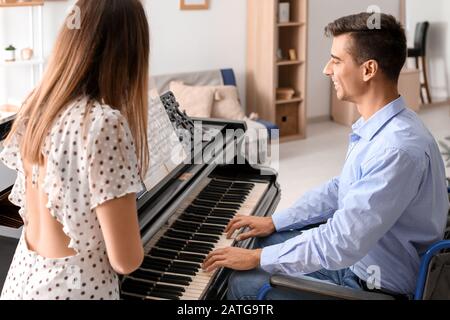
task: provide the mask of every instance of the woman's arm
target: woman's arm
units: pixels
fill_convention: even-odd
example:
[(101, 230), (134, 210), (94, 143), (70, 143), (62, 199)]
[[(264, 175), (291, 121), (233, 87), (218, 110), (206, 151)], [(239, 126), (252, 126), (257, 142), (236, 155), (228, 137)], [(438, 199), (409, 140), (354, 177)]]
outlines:
[(141, 240), (137, 216), (136, 199), (134, 194), (129, 194), (123, 197), (105, 202), (96, 208), (96, 212), (102, 231), (106, 246), (108, 257), (112, 267), (118, 274), (129, 274), (136, 270), (142, 263), (144, 256), (143, 246)]

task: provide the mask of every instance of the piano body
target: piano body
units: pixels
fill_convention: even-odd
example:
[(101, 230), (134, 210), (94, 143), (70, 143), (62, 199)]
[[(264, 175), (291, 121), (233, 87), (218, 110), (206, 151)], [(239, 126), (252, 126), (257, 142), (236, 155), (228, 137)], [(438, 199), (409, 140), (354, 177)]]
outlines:
[[(237, 242), (226, 238), (223, 231), (229, 220), (237, 214), (266, 216), (272, 214), (278, 205), (280, 193), (276, 172), (261, 174), (259, 168), (246, 163), (236, 164), (237, 158), (232, 158), (229, 164), (216, 161), (232, 150), (237, 150), (244, 141), (244, 137), (231, 136), (226, 139), (211, 139), (202, 143), (201, 153), (213, 155), (211, 162), (198, 164), (194, 163), (180, 165), (149, 191), (145, 191), (137, 196), (137, 205), (142, 239), (146, 254), (144, 262), (138, 270), (129, 275), (121, 277), (121, 299), (195, 299), (219, 300), (225, 297), (230, 270), (221, 269), (211, 273), (202, 272), (201, 265), (206, 254), (217, 248), (230, 246), (251, 247), (252, 240)], [(6, 276), (20, 233), (21, 221), (17, 221), (17, 208), (11, 206), (7, 199), (10, 187), (0, 193), (0, 290)], [(202, 119), (202, 127), (225, 137), (226, 130), (245, 130), (245, 123)]]

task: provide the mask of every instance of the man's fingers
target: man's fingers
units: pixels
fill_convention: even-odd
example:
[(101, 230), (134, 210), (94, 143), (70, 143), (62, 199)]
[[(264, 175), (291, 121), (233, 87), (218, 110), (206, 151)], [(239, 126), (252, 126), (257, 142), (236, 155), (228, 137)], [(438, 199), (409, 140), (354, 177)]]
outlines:
[(236, 223), (230, 228), (230, 229), (227, 233), (227, 238), (230, 239), (233, 234), (236, 230), (249, 225), (249, 223), (245, 221), (241, 221)]
[(218, 256), (214, 256), (209, 259), (205, 261), (202, 267), (204, 270), (208, 270), (212, 265), (220, 261), (224, 261), (226, 258), (226, 256), (222, 255), (216, 255)]
[(231, 220), (230, 221), (225, 229), (224, 233), (225, 232), (228, 232), (233, 225), (241, 220), (243, 216), (242, 215), (238, 215), (236, 216)]
[(221, 255), (225, 253), (226, 248), (221, 248), (223, 249), (217, 249), (209, 253), (206, 257), (204, 261), (206, 261), (210, 259), (212, 257), (217, 255)]
[(226, 265), (226, 260), (220, 260), (222, 261), (218, 261), (213, 264), (205, 270), (205, 271), (209, 273), (210, 272), (211, 272), (220, 267), (225, 267)]
[(242, 241), (247, 239), (250, 238), (257, 236), (257, 232), (255, 230), (251, 230), (251, 231), (244, 233), (240, 234), (237, 238), (238, 241)]

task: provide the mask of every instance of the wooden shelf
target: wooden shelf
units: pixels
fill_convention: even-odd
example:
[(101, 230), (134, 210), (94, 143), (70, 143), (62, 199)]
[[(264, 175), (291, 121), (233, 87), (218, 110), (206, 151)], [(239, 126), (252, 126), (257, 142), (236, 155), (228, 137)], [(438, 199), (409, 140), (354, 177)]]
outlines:
[(276, 100), (276, 104), (278, 105), (291, 103), (302, 102), (303, 102), (303, 99), (299, 97), (295, 97), (291, 99), (280, 100)]
[[(307, 89), (306, 85), (308, 30), (308, 0), (248, 0), (247, 51), (247, 101), (248, 111), (258, 113), (261, 119), (275, 123), (280, 129), (280, 142), (306, 138), (306, 99)], [(290, 6), (290, 21), (285, 23), (279, 23), (278, 8), (280, 2), (288, 2)], [(296, 94), (292, 99), (277, 99), (276, 88), (292, 88)], [(295, 50), (297, 60), (286, 60), (291, 50)], [(276, 60), (279, 51), (286, 58), (280, 61)]]
[(13, 66), (20, 66), (37, 65), (44, 64), (44, 60), (42, 59), (33, 59), (31, 60), (18, 60), (10, 62), (2, 61), (0, 61), (0, 66), (8, 67)]
[(0, 7), (21, 7), (36, 6), (40, 6), (44, 5), (44, 1), (42, 0), (34, 0), (32, 1), (21, 2), (5, 3), (0, 3)]
[(277, 26), (280, 27), (298, 27), (303, 26), (306, 24), (303, 22), (289, 22), (285, 23), (278, 23)]
[(277, 66), (281, 66), (294, 65), (299, 65), (304, 63), (304, 61), (298, 60), (282, 60), (277, 62)]

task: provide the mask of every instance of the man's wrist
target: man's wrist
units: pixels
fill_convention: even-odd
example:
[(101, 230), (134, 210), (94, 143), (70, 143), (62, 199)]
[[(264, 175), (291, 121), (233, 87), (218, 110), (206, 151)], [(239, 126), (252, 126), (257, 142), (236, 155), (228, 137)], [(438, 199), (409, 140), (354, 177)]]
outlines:
[(255, 249), (253, 250), (255, 262), (256, 266), (254, 267), (259, 267), (260, 265), (262, 250), (263, 249)]

